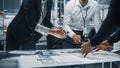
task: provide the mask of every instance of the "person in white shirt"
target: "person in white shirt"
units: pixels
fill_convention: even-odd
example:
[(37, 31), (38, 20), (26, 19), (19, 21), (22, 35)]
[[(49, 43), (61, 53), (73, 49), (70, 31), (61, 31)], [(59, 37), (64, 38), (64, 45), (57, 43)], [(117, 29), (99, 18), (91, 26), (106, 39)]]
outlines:
[[(68, 2), (65, 7), (64, 16), (64, 29), (67, 33), (69, 37), (73, 38), (75, 43), (78, 44), (81, 42), (82, 36), (83, 34), (86, 30), (83, 29), (85, 28), (90, 30), (92, 26), (93, 27), (94, 27), (96, 31), (97, 32), (101, 24), (100, 12), (99, 5), (96, 1), (92, 0), (72, 0)], [(80, 34), (76, 34), (76, 32), (83, 32)]]
[[(58, 39), (54, 37), (49, 37), (52, 38), (51, 41), (52, 39), (51, 43), (47, 43), (51, 45), (48, 45), (48, 46), (53, 49), (70, 48), (77, 48), (81, 46), (76, 46), (74, 45), (78, 44), (80, 45), (83, 38), (83, 33), (85, 32), (84, 29), (85, 28), (90, 29), (86, 32), (89, 32), (93, 27), (94, 29), (95, 27), (96, 33), (99, 28), (101, 24), (101, 20), (100, 15), (99, 5), (96, 1), (92, 0), (71, 0), (65, 5), (64, 14), (64, 20), (63, 27), (65, 31), (68, 35), (69, 36), (65, 39)], [(56, 41), (53, 41), (54, 40)]]

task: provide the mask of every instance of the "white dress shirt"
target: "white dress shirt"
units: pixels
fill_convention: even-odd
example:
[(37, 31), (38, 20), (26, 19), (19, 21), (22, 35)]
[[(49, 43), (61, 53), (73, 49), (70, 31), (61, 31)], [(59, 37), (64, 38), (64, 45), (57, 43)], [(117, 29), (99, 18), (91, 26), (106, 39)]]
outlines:
[(49, 28), (46, 27), (42, 25), (41, 24), (47, 13), (47, 0), (41, 0), (41, 4), (42, 2), (41, 7), (42, 7), (41, 16), (37, 25), (35, 29), (35, 30), (43, 35), (48, 35)]
[(83, 8), (81, 5), (79, 1), (80, 0), (73, 0), (69, 1), (65, 6), (64, 15), (64, 29), (68, 34), (71, 38), (75, 33), (71, 30), (82, 31), (83, 31), (83, 28), (88, 26), (92, 26), (95, 27), (96, 31), (98, 30), (101, 24), (100, 13), (99, 7), (97, 2), (93, 0), (88, 0), (87, 6), (86, 4)]

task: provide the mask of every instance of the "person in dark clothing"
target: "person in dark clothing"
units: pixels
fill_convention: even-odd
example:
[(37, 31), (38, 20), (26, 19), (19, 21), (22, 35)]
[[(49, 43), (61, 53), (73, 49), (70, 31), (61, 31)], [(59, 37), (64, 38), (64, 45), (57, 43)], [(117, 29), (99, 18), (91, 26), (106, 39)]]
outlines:
[[(52, 25), (50, 22), (51, 8), (52, 4), (52, 0), (23, 0), (22, 4), (18, 13), (7, 28), (6, 39), (7, 50), (16, 50), (20, 48), (24, 50), (34, 50), (35, 48), (35, 44), (42, 35), (49, 35), (47, 34), (54, 35), (56, 37), (60, 38), (64, 38), (65, 36), (64, 32), (60, 31), (63, 29), (49, 29), (53, 26)], [(50, 28), (47, 28), (48, 27)]]
[(81, 53), (84, 54), (85, 57), (92, 49), (92, 46), (96, 46), (95, 49), (98, 50), (107, 50), (112, 48), (112, 44), (119, 41), (120, 39), (120, 18), (119, 20), (120, 16), (120, 8), (117, 7), (120, 6), (119, 2), (120, 4), (120, 1), (118, 0), (111, 0), (111, 2), (107, 16), (100, 28), (97, 34), (92, 37), (92, 39), (90, 39), (90, 42), (87, 42), (83, 43), (83, 44), (82, 48)]

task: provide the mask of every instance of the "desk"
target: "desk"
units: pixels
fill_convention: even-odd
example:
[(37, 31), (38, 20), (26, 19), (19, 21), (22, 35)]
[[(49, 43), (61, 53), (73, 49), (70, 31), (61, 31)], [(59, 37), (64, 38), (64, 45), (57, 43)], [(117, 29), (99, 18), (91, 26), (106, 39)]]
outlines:
[[(92, 52), (88, 54), (86, 58), (85, 58), (79, 53), (80, 51), (80, 49), (60, 49), (58, 50), (46, 50), (50, 53), (49, 54), (41, 55), (41, 53), (37, 54), (23, 55), (15, 57), (14, 57), (3, 59), (1, 60), (17, 60), (19, 64), (17, 65), (21, 68), (37, 67), (49, 67), (60, 66), (75, 65), (91, 64), (102, 63), (102, 68), (104, 68), (104, 63), (109, 62), (110, 62), (110, 68), (112, 68), (112, 62), (120, 61), (120, 55), (117, 54), (104, 51)], [(44, 50), (36, 50), (38, 51), (34, 51), (37, 52), (46, 51)]]

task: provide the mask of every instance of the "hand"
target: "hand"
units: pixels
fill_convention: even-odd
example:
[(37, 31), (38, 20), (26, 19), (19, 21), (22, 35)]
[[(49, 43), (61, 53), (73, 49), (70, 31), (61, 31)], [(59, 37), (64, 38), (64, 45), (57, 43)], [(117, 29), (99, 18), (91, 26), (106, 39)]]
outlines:
[(89, 52), (91, 52), (93, 47), (92, 46), (90, 43), (91, 42), (84, 42), (81, 47), (81, 51), (82, 55), (84, 55), (85, 58)]
[(101, 42), (99, 45), (94, 48), (94, 50), (98, 51), (101, 50), (109, 50), (113, 48), (109, 43), (108, 40), (104, 40), (106, 41)]
[(55, 37), (63, 39), (66, 38), (66, 35), (63, 29), (61, 28), (53, 28), (55, 29), (50, 29), (48, 32), (48, 34), (55, 36)]
[(73, 37), (74, 41), (76, 44), (80, 44), (81, 40), (81, 36), (76, 34), (74, 34)]

